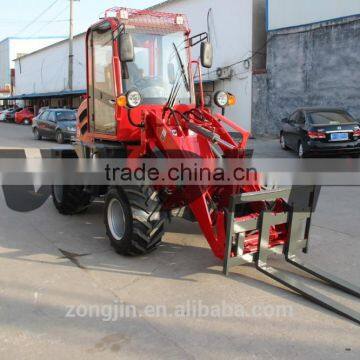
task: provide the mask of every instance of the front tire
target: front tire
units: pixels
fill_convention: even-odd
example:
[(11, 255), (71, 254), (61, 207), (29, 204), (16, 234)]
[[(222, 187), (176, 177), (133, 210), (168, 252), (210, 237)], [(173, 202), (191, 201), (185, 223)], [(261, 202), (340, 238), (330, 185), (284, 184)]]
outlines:
[(42, 138), (42, 136), (40, 134), (38, 129), (36, 128), (33, 129), (33, 134), (34, 140), (41, 140)]
[(59, 129), (56, 133), (56, 140), (58, 144), (63, 144), (64, 142), (64, 135)]
[(77, 185), (52, 185), (52, 194), (53, 202), (56, 208), (60, 214), (65, 215), (72, 215), (80, 213), (85, 211), (90, 205), (92, 200), (92, 196), (88, 192), (84, 191), (84, 187)]
[(286, 142), (284, 134), (282, 133), (280, 136), (280, 144), (282, 149), (286, 151), (290, 149), (289, 148), (286, 144)]
[(29, 119), (25, 119), (23, 123), (25, 125), (30, 125), (30, 120)]
[(161, 241), (164, 233), (164, 226), (166, 219), (166, 214), (162, 209), (162, 205), (157, 192), (150, 187), (144, 186), (125, 186), (111, 188), (106, 198), (104, 214), (104, 220), (106, 227), (107, 234), (116, 252), (122, 255), (133, 256), (146, 254), (157, 248)]

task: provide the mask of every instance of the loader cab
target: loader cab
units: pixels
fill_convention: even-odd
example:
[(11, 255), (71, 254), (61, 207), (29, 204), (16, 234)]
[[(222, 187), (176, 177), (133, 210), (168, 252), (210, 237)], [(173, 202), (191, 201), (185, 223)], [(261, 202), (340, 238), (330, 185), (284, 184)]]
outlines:
[[(89, 132), (93, 138), (115, 141), (135, 141), (140, 138), (140, 130), (133, 126), (133, 122), (140, 123), (145, 111), (151, 110), (160, 112), (176, 91), (173, 105), (196, 106), (193, 74), (191, 56), (191, 42), (190, 33), (185, 20), (177, 15), (165, 14), (160, 20), (156, 15), (149, 20), (150, 15), (141, 13), (135, 16), (122, 19), (118, 12), (117, 17), (106, 17), (87, 31), (87, 75), (88, 93), (87, 106), (88, 112)], [(210, 51), (206, 52), (206, 46), (202, 46), (202, 56), (205, 60)], [(130, 118), (130, 109), (135, 122)]]
[[(142, 106), (148, 106), (165, 105), (170, 95), (176, 80), (180, 75), (180, 64), (184, 65), (185, 76), (187, 84), (183, 81), (179, 82), (179, 89), (176, 101), (179, 104), (190, 104), (195, 102), (194, 95), (194, 89), (189, 74), (190, 51), (187, 45), (188, 37), (185, 32), (177, 31), (163, 31), (158, 33), (150, 29), (140, 29), (124, 26), (117, 35), (112, 21), (105, 21), (91, 28), (88, 34), (88, 83), (90, 126), (91, 132), (96, 133), (101, 137), (110, 138), (116, 135), (117, 129), (117, 120), (121, 121), (127, 111), (122, 107), (137, 107), (139, 104), (119, 104), (117, 100), (120, 96), (125, 96), (130, 92), (139, 92)], [(133, 46), (133, 58), (121, 59), (122, 47), (129, 47), (129, 38)]]

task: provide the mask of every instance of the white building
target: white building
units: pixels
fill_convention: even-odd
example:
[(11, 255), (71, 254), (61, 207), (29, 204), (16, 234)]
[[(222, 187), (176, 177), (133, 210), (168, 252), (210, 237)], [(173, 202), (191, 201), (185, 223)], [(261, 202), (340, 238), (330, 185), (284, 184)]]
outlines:
[[(234, 94), (238, 100), (237, 106), (227, 110), (227, 116), (240, 125), (249, 130), (251, 129), (252, 99), (252, 78), (254, 69), (265, 68), (264, 45), (266, 41), (265, 0), (169, 0), (150, 8), (155, 11), (182, 13), (187, 15), (193, 35), (208, 31), (214, 46), (214, 67), (209, 71), (204, 71), (204, 77), (207, 93), (212, 96), (215, 91), (224, 89)], [(57, 103), (53, 93), (66, 91), (67, 85), (68, 41), (64, 40), (48, 47), (16, 59), (16, 95), (40, 94), (45, 98), (47, 94), (52, 94), (51, 104), (62, 105), (61, 103)], [(74, 89), (78, 92), (85, 91), (86, 85), (85, 34), (79, 34), (74, 41)], [(198, 57), (198, 48), (193, 54)]]
[(86, 65), (85, 32), (74, 37), (73, 49), (74, 53), (73, 64), (73, 90), (69, 92), (68, 85), (69, 42), (68, 38), (38, 50), (32, 53), (21, 56), (15, 59), (15, 66), (16, 82), (15, 80), (16, 91), (14, 98), (30, 101), (34, 106), (36, 111), (43, 106), (61, 107), (66, 106), (75, 107), (79, 106), (82, 100), (80, 97), (86, 93)]
[(266, 42), (266, 0), (260, 0), (169, 0), (152, 7), (152, 10), (168, 12), (183, 13), (187, 15), (193, 35), (206, 31), (210, 33), (211, 41), (214, 46), (214, 66), (208, 73), (204, 72), (205, 80), (211, 80), (206, 89), (212, 92), (224, 89), (234, 94), (238, 98), (238, 103), (234, 108), (228, 109), (226, 115), (235, 122), (248, 130), (251, 130), (252, 112), (252, 82), (253, 70), (265, 68), (264, 46)]
[[(16, 83), (16, 94), (21, 95), (25, 94), (61, 92), (67, 90), (68, 86), (68, 77), (69, 45), (68, 40), (66, 39), (29, 54), (19, 57), (15, 61)], [(74, 67), (73, 90), (86, 90), (86, 85), (85, 34), (80, 34), (74, 37)]]
[(63, 37), (47, 37), (27, 38), (11, 37), (5, 39), (0, 42), (0, 90), (7, 90), (7, 93), (9, 93), (13, 90), (12, 87), (14, 80), (12, 73), (15, 65), (13, 60), (25, 54), (30, 53), (58, 41)]

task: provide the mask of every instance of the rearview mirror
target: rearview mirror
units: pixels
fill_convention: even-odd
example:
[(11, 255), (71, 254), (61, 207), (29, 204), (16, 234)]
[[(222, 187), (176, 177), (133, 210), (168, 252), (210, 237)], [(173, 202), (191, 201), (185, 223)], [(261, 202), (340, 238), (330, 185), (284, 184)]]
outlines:
[(176, 80), (175, 69), (175, 67), (173, 63), (169, 63), (168, 66), (168, 76), (169, 82), (170, 84), (174, 84)]
[(211, 43), (209, 42), (202, 42), (201, 45), (201, 63), (203, 67), (207, 68), (211, 68), (213, 64), (213, 48)]
[(130, 62), (134, 61), (135, 57), (134, 47), (133, 43), (133, 39), (131, 35), (132, 34), (124, 33), (120, 35), (119, 39), (120, 45), (119, 43), (120, 49), (120, 61), (123, 62)]

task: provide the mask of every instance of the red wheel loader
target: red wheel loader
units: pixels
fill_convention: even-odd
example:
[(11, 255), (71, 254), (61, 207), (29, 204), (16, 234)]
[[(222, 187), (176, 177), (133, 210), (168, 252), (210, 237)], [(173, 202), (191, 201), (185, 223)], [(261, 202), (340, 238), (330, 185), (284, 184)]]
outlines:
[[(205, 106), (200, 67), (212, 68), (213, 50), (206, 33), (191, 36), (186, 17), (182, 15), (113, 7), (105, 13), (105, 17), (88, 30), (86, 39), (87, 59), (87, 98), (80, 107), (78, 113), (77, 136), (73, 158), (113, 158), (139, 159), (143, 158), (186, 159), (194, 156), (199, 159), (244, 159), (249, 133), (224, 116), (224, 112), (217, 114)], [(260, 271), (321, 305), (359, 323), (359, 314), (307, 287), (288, 273), (275, 269), (269, 264), (268, 257), (272, 254), (283, 254), (286, 261), (322, 280), (359, 298), (360, 290), (355, 286), (304, 263), (296, 256), (299, 251), (307, 252), (311, 218), (319, 191), (318, 187), (305, 187), (266, 189), (254, 183), (250, 185), (241, 185), (137, 186), (53, 186), (53, 201), (59, 212), (66, 215), (75, 214), (87, 208), (94, 197), (105, 196), (105, 226), (112, 245), (120, 255), (140, 255), (154, 250), (161, 241), (168, 214), (179, 208), (197, 221), (215, 256), (224, 261), (224, 273), (228, 274), (230, 267), (253, 262)], [(227, 92), (217, 92), (214, 102), (221, 108), (235, 104), (235, 98)], [(200, 60), (191, 59), (191, 49), (200, 45)], [(241, 141), (235, 141), (228, 128), (239, 134)], [(197, 92), (195, 90), (195, 79), (199, 79)]]

